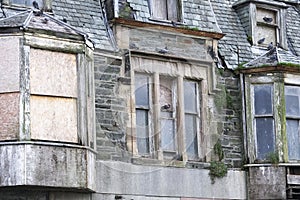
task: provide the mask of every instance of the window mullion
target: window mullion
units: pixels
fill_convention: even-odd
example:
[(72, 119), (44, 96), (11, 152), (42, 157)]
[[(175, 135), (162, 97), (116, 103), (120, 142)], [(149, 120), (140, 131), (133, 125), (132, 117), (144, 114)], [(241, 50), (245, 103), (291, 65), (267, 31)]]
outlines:
[(185, 124), (184, 101), (183, 79), (183, 78), (181, 75), (177, 80), (177, 89), (178, 103), (178, 107), (177, 114), (178, 112), (177, 119), (178, 117), (177, 124), (177, 130), (178, 150), (179, 154), (182, 155), (182, 159), (183, 161), (187, 161), (188, 160), (187, 156), (185, 140), (186, 140), (184, 132), (185, 128)]
[(153, 155), (155, 156), (160, 160), (164, 159), (163, 158), (163, 156), (161, 148), (161, 138), (160, 131), (161, 127), (160, 122), (160, 114), (159, 97), (159, 93), (160, 95), (159, 88), (159, 84), (160, 86), (159, 79), (159, 73), (154, 73), (153, 96), (153, 104), (154, 114), (153, 112), (154, 120), (154, 129), (153, 136), (154, 148), (154, 152), (157, 152), (157, 155)]

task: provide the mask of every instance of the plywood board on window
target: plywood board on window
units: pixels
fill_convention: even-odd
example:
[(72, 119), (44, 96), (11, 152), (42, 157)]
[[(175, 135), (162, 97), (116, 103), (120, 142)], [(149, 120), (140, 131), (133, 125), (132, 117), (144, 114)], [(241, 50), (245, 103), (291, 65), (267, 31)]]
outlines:
[(277, 22), (276, 15), (276, 11), (268, 10), (259, 8), (257, 9), (256, 20), (259, 22), (263, 22), (271, 24), (276, 24)]
[(3, 38), (0, 38), (0, 93), (6, 92), (10, 92), (19, 91), (20, 85), (20, 55), (19, 38), (15, 37), (7, 37)]
[(267, 46), (272, 42), (274, 44), (276, 44), (276, 36), (277, 38), (276, 33), (276, 27), (262, 26), (257, 26), (256, 35), (256, 37), (257, 41), (258, 41), (264, 38), (264, 42), (260, 45), (263, 45)]
[(67, 53), (56, 52), (31, 48), (30, 53), (30, 74), (31, 92), (32, 94), (47, 95), (59, 96), (70, 97), (77, 97), (77, 70), (76, 55)]
[(30, 100), (31, 112), (31, 139), (44, 140), (59, 141), (77, 143), (78, 139), (77, 132), (77, 104), (76, 99), (67, 98), (49, 97), (31, 96)]
[(0, 140), (8, 140), (17, 139), (17, 137), (19, 129), (19, 93), (11, 93), (7, 94), (0, 94)]

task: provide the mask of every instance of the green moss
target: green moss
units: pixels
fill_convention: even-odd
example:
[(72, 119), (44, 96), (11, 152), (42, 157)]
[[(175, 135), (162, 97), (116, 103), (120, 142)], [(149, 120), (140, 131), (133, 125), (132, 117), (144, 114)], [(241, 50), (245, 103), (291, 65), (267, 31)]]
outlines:
[(244, 65), (248, 62), (241, 62), (243, 63), (239, 63), (237, 68), (236, 69), (236, 70), (245, 69), (245, 66)]
[(222, 162), (218, 161), (214, 161), (210, 162), (210, 164), (209, 171), (210, 169), (209, 175), (211, 179), (213, 185), (215, 183), (215, 179), (217, 178), (221, 178), (226, 176), (228, 171), (228, 169), (226, 165)]
[(300, 68), (300, 64), (291, 63), (281, 62), (277, 64), (280, 65), (290, 67), (296, 67)]
[(219, 160), (219, 161), (223, 160), (224, 156), (224, 154), (221, 143), (221, 140), (219, 139), (216, 144), (215, 144), (213, 149), (215, 154), (218, 156)]
[(221, 87), (219, 92), (217, 92), (217, 93), (214, 99), (214, 100), (216, 107), (219, 111), (226, 106), (229, 108), (232, 108), (233, 104), (233, 100), (231, 96), (224, 85), (222, 86)]
[(273, 164), (278, 164), (279, 163), (279, 159), (278, 152), (271, 152), (269, 153), (268, 153), (267, 157), (266, 157), (268, 161), (269, 161)]
[(195, 27), (192, 27), (185, 25), (183, 26), (182, 27), (182, 28), (188, 30), (199, 31), (199, 28)]
[(251, 45), (253, 45), (253, 38), (250, 36), (249, 37), (248, 35), (247, 40)]

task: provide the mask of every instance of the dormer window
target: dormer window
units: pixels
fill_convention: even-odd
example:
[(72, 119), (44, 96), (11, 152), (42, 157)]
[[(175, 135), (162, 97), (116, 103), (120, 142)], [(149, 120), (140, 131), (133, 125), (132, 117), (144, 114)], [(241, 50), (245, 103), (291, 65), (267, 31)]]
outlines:
[(260, 49), (269, 49), (273, 46), (279, 46), (285, 49), (287, 48), (286, 33), (286, 12), (287, 6), (285, 3), (274, 1), (264, 1), (252, 0), (250, 1), (237, 1), (233, 6), (236, 11), (240, 17), (241, 22), (248, 35), (248, 40), (251, 45)]
[(153, 19), (158, 20), (165, 20), (170, 21), (177, 22), (181, 21), (181, 4), (180, 0), (153, 0), (151, 1), (152, 5), (151, 7), (152, 9), (152, 13), (151, 11), (152, 17)]
[(253, 45), (259, 47), (265, 48), (269, 48), (273, 46), (278, 45), (281, 47), (286, 48), (286, 44), (285, 21), (285, 7), (280, 4), (269, 5), (250, 3), (250, 25), (251, 23), (250, 33), (249, 33), (252, 38)]

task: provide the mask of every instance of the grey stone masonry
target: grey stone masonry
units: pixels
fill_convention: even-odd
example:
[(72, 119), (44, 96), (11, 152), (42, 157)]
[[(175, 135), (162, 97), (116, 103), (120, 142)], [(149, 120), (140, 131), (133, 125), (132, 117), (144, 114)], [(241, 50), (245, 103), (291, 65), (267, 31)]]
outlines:
[(120, 59), (104, 57), (96, 54), (94, 58), (95, 58), (95, 69), (94, 67), (95, 75), (95, 89), (96, 87), (95, 96), (96, 122), (97, 139), (96, 137), (97, 147), (97, 151), (98, 153), (97, 158), (103, 160), (117, 160), (122, 159), (126, 157), (126, 135), (125, 124), (128, 118), (128, 114), (125, 109), (126, 107), (126, 100), (119, 95), (120, 91), (120, 75), (122, 60)]
[(238, 168), (242, 167), (243, 163), (243, 154), (244, 150), (243, 145), (243, 137), (242, 120), (241, 93), (240, 88), (239, 77), (235, 75), (229, 70), (223, 69), (219, 69), (219, 79), (218, 86), (219, 90), (216, 94), (215, 98), (215, 102), (217, 109), (218, 115), (220, 116), (218, 124), (218, 131), (221, 135), (221, 143), (224, 154), (224, 161), (229, 167)]

